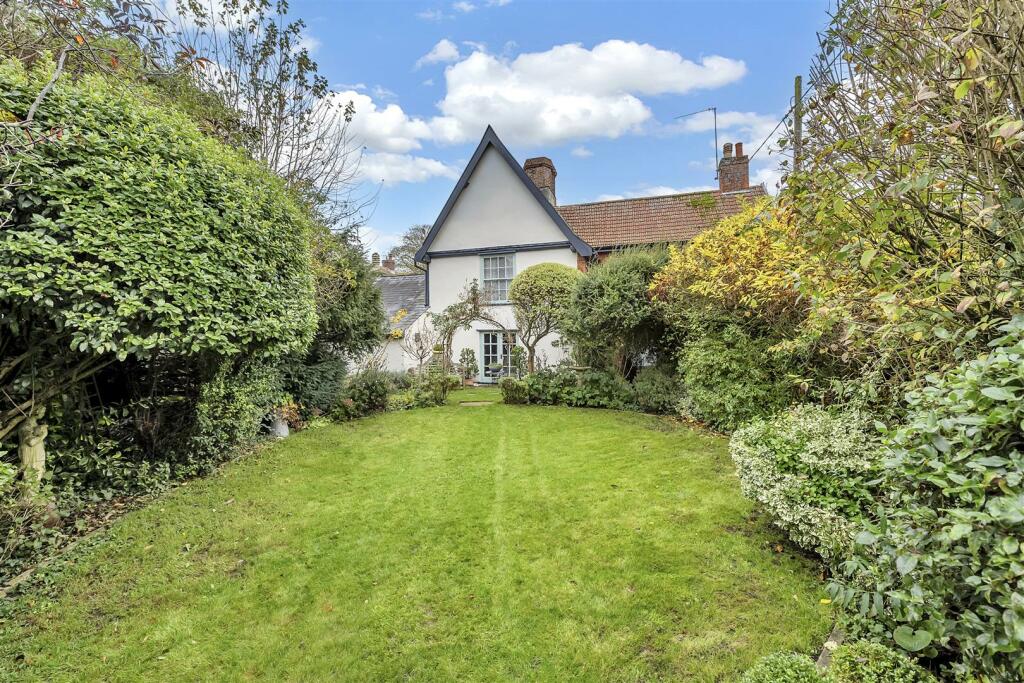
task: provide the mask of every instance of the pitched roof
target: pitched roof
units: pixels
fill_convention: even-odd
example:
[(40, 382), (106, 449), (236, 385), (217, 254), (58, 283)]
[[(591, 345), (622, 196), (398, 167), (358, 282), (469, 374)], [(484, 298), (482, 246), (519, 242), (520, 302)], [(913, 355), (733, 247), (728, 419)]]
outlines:
[(736, 214), (748, 204), (766, 195), (764, 187), (759, 185), (742, 191), (723, 193), (717, 190), (559, 206), (557, 210), (574, 232), (595, 249), (644, 244), (686, 241), (712, 227), (723, 218)]
[(492, 127), (488, 126), (479, 144), (438, 217), (431, 228), (415, 257), (416, 262), (426, 262), (430, 261), (429, 250), (432, 243), (464, 189), (468, 186), (470, 178), (487, 149), (492, 146), (512, 169), (519, 179), (545, 210), (576, 252), (585, 257), (591, 256), (592, 248), (574, 232), (531, 180), (498, 137)]
[[(428, 310), (425, 301), (425, 275), (387, 275), (376, 278), (373, 283), (381, 291), (382, 304), (385, 311), (390, 329), (399, 329), (405, 331)], [(392, 322), (395, 315), (403, 309), (408, 313), (398, 321)]]

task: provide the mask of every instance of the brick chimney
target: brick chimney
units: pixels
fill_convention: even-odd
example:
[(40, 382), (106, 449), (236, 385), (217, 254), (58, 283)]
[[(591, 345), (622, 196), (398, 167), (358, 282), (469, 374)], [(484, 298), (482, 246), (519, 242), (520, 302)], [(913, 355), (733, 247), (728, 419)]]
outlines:
[(384, 258), (381, 262), (381, 267), (386, 271), (390, 272), (394, 272), (396, 268), (396, 260), (393, 258), (387, 257), (389, 258)]
[(733, 143), (724, 143), (723, 148), (723, 155), (719, 163), (718, 175), (721, 192), (730, 192), (747, 189), (749, 185), (749, 157), (743, 153), (743, 143), (737, 142), (734, 147)]
[(557, 173), (551, 160), (545, 156), (527, 159), (524, 164), (524, 170), (527, 175), (540, 190), (551, 205), (556, 205), (555, 180)]

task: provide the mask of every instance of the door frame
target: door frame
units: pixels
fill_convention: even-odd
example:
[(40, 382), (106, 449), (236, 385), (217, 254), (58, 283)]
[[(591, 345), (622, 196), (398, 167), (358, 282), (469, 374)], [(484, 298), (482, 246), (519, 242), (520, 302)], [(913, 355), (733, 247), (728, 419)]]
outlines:
[[(485, 335), (490, 334), (495, 334), (500, 335), (509, 334), (513, 336), (512, 346), (518, 346), (518, 337), (517, 330), (505, 330), (494, 328), (496, 329), (478, 329), (478, 344), (480, 361), (478, 375), (478, 382), (484, 384), (496, 384), (498, 378), (487, 376), (486, 371), (485, 354), (484, 350), (485, 344)], [(508, 355), (504, 351), (504, 340), (499, 337), (499, 344), (498, 348), (503, 366), (508, 367)]]

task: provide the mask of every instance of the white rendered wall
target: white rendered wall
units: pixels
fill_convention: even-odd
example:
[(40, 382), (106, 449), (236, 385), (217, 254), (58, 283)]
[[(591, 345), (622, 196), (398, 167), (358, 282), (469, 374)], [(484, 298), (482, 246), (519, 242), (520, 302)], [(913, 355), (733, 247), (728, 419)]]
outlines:
[[(481, 276), (481, 255), (468, 255), (436, 258), (429, 263), (429, 299), (431, 312), (440, 313), (449, 305), (457, 300), (465, 286), (474, 279), (479, 280)], [(523, 251), (514, 253), (515, 274), (533, 265), (541, 263), (560, 263), (573, 268), (577, 267), (576, 253), (567, 247), (554, 249)], [(473, 349), (477, 357), (477, 362), (481, 365), (480, 332), (496, 329), (494, 325), (484, 322), (474, 322), (469, 330), (458, 330), (453, 339), (453, 356), (456, 362), (462, 349), (467, 347)], [(564, 358), (564, 350), (552, 346), (558, 335), (549, 335), (537, 345), (537, 360), (545, 360), (550, 365)], [(515, 325), (512, 309), (508, 304), (490, 307), (490, 313), (509, 329), (514, 329)]]
[(493, 147), (488, 147), (474, 171), (467, 186), (460, 195), (430, 247), (430, 252), (465, 249), (559, 242), (567, 241), (566, 237), (513, 170)]

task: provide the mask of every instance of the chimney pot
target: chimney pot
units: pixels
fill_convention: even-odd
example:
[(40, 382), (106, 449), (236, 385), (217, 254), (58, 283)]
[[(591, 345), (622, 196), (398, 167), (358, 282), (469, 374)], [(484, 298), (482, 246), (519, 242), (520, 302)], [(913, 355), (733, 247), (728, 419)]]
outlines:
[(735, 145), (735, 157), (739, 157), (743, 156), (743, 143), (738, 141)]
[(544, 157), (529, 158), (525, 161), (523, 167), (526, 174), (535, 185), (552, 205), (556, 205), (555, 180), (557, 173), (553, 163), (550, 158)]
[(723, 145), (723, 157), (728, 158), (732, 157), (733, 153), (733, 144), (728, 142)]
[(381, 258), (379, 252), (373, 252), (371, 258), (371, 262), (373, 267), (379, 267), (381, 262)]

